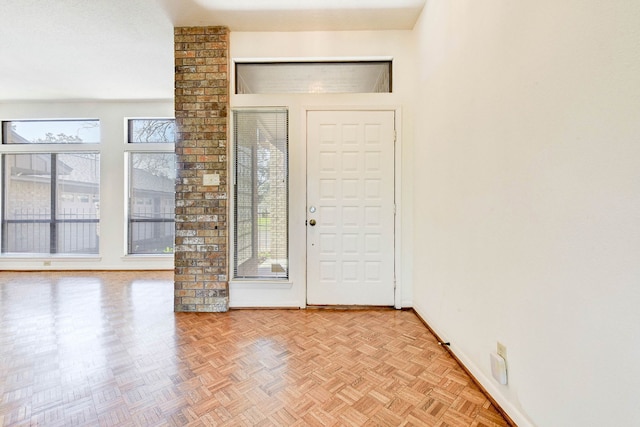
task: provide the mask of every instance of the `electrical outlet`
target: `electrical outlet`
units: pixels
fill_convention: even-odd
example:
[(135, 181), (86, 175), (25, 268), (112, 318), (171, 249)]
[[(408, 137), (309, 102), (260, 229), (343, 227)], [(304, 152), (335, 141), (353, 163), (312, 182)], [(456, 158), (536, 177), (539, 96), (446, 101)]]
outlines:
[(497, 354), (502, 357), (506, 362), (507, 359), (507, 349), (505, 345), (500, 342), (497, 342)]
[(51, 266), (51, 261), (44, 261), (43, 264), (43, 266)]

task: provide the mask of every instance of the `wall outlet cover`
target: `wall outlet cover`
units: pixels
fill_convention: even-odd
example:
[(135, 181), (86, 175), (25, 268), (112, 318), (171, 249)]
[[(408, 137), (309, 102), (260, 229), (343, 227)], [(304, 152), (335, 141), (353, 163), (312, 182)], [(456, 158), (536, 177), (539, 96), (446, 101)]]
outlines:
[(492, 375), (497, 382), (506, 386), (507, 382), (507, 370), (506, 363), (505, 359), (496, 353), (491, 353), (490, 355), (491, 369)]

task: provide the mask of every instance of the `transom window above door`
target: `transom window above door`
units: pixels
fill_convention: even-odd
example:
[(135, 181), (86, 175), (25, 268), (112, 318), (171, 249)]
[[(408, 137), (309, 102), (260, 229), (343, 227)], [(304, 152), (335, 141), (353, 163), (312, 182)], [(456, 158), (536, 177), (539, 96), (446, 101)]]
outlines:
[(236, 62), (235, 66), (236, 88), (236, 94), (262, 94), (303, 93), (313, 94), (342, 93), (390, 93), (392, 86), (392, 63), (389, 59), (379, 61), (335, 61), (313, 62)]

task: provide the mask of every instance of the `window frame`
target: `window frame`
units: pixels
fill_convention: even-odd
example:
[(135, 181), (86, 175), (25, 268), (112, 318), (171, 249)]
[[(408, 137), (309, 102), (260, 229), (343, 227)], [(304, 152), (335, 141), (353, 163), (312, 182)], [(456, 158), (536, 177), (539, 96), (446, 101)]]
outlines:
[(97, 209), (96, 218), (84, 219), (59, 219), (57, 206), (60, 196), (59, 192), (64, 192), (64, 189), (58, 189), (59, 184), (54, 165), (49, 173), (49, 189), (51, 209), (48, 219), (37, 220), (36, 223), (48, 223), (50, 228), (48, 252), (6, 252), (8, 244), (7, 240), (9, 236), (7, 232), (8, 224), (17, 222), (12, 219), (7, 219), (6, 208), (7, 185), (6, 178), (6, 160), (8, 155), (45, 155), (50, 156), (50, 161), (52, 165), (56, 164), (58, 155), (71, 154), (92, 154), (97, 156), (98, 174), (97, 191), (99, 196), (101, 189), (100, 175), (101, 159), (100, 145), (102, 141), (93, 142), (64, 142), (50, 141), (15, 143), (7, 143), (7, 127), (13, 122), (95, 122), (101, 140), (101, 132), (102, 124), (100, 119), (92, 118), (72, 118), (46, 119), (14, 119), (2, 120), (0, 126), (0, 257), (7, 257), (36, 258), (58, 256), (70, 258), (94, 258), (100, 255), (100, 237), (97, 235), (97, 251), (80, 253), (70, 252), (60, 252), (58, 242), (58, 229), (61, 224), (70, 223), (95, 223), (99, 231), (100, 217), (99, 208)]
[[(53, 146), (79, 144), (84, 146), (91, 145), (95, 146), (101, 143), (100, 138), (101, 124), (99, 119), (92, 118), (82, 119), (65, 118), (63, 119), (35, 119), (13, 120), (2, 120), (0, 123), (0, 132), (2, 135), (1, 144), (4, 146), (34, 146), (38, 145), (49, 146)], [(24, 142), (7, 142), (9, 138), (7, 129), (10, 123), (73, 123), (75, 122), (79, 123), (84, 122), (88, 123), (93, 122), (97, 125), (98, 131), (98, 141), (71, 141), (67, 142), (54, 140), (50, 141), (42, 140), (37, 142), (33, 142), (25, 140)], [(44, 135), (46, 136), (50, 136), (55, 139), (56, 136), (61, 136), (50, 132)], [(16, 134), (16, 136), (23, 140), (22, 135)], [(75, 138), (80, 138), (77, 134)]]
[[(233, 71), (234, 83), (233, 92), (234, 96), (251, 95), (301, 95), (330, 94), (389, 94), (393, 93), (393, 58), (366, 58), (344, 59), (333, 58), (335, 59), (313, 59), (303, 60), (297, 59), (267, 60), (254, 60), (250, 59), (236, 60), (233, 63)], [(333, 89), (327, 90), (316, 89), (300, 90), (248, 91), (249, 87), (245, 87), (244, 80), (241, 76), (241, 68), (246, 67), (275, 67), (280, 66), (284, 67), (297, 68), (319, 66), (329, 67), (334, 66), (358, 66), (360, 65), (380, 65), (386, 67), (386, 82), (383, 82), (384, 90), (363, 91), (355, 90), (337, 90)], [(305, 73), (301, 73), (299, 80), (309, 78)], [(291, 87), (290, 83), (284, 87)]]
[[(124, 125), (125, 159), (125, 203), (124, 252), (126, 257), (138, 257), (142, 256), (149, 257), (173, 257), (175, 246), (175, 196), (174, 199), (174, 213), (171, 218), (153, 219), (131, 219), (132, 208), (137, 205), (144, 205), (133, 198), (133, 167), (132, 163), (134, 154), (173, 154), (176, 162), (176, 174), (177, 172), (177, 157), (175, 153), (175, 140), (172, 142), (140, 142), (132, 141), (131, 134), (133, 128), (131, 123), (136, 120), (171, 120), (176, 124), (175, 118), (171, 117), (126, 117)], [(132, 252), (132, 223), (172, 223), (174, 232), (174, 246), (172, 246), (170, 252)]]
[[(230, 250), (229, 255), (230, 261), (229, 266), (230, 282), (242, 282), (249, 283), (253, 282), (264, 283), (268, 282), (277, 283), (288, 283), (291, 279), (291, 256), (290, 247), (291, 247), (289, 226), (290, 220), (290, 208), (289, 204), (291, 191), (289, 178), (290, 160), (290, 109), (287, 107), (240, 107), (232, 109), (230, 126), (231, 132), (230, 136), (231, 146), (230, 152), (231, 156), (230, 168), (229, 169), (232, 176), (232, 184), (230, 201), (231, 203), (229, 229), (230, 233), (229, 238)], [(241, 113), (244, 112), (282, 112), (286, 113), (285, 119), (286, 139), (286, 152), (284, 170), (286, 178), (286, 219), (284, 228), (286, 243), (286, 260), (287, 262), (285, 274), (279, 276), (237, 275), (238, 261), (237, 235), (238, 231), (237, 180), (238, 167), (237, 148), (237, 133), (236, 135), (237, 124), (236, 113)]]

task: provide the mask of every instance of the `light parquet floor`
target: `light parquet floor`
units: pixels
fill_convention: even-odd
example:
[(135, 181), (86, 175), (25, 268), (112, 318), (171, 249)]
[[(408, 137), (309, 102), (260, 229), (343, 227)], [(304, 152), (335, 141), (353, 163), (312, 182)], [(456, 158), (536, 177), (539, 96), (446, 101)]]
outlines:
[(396, 426), (505, 426), (509, 425), (412, 312), (392, 310), (237, 310), (226, 313), (173, 313), (173, 272), (56, 272), (52, 273), (0, 272), (0, 426)]

